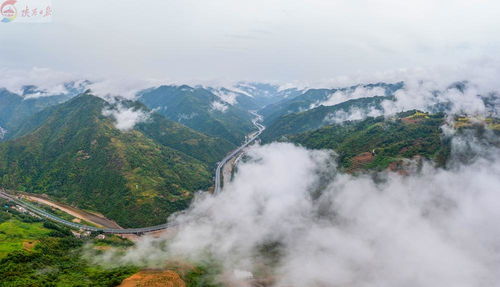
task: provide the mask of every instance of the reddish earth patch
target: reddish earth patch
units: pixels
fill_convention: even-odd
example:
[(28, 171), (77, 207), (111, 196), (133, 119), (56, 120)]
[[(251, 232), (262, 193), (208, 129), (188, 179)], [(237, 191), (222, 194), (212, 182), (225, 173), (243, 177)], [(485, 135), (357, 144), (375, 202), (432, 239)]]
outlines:
[(387, 169), (392, 172), (395, 172), (401, 175), (407, 176), (415, 172), (418, 168), (418, 166), (422, 164), (423, 159), (420, 155), (416, 155), (411, 159), (404, 159), (396, 161), (390, 163)]
[(113, 228), (121, 228), (117, 223), (105, 217), (101, 214), (96, 213), (82, 210), (72, 206), (58, 202), (50, 200), (47, 196), (41, 195), (37, 195), (26, 193), (19, 192), (24, 197), (31, 201), (32, 201), (58, 209), (75, 217), (81, 220), (84, 220), (94, 224), (100, 227)]
[(399, 154), (403, 154), (413, 148), (420, 148), (423, 144), (425, 140), (420, 138), (413, 141), (412, 144), (402, 148), (399, 152)]
[(25, 240), (24, 242), (23, 240), (22, 246), (23, 244), (23, 249), (28, 250), (28, 251), (33, 249), (39, 241), (37, 240)]
[(420, 122), (424, 119), (423, 118), (415, 117), (408, 118), (407, 116), (407, 118), (403, 118), (401, 119), (404, 123), (409, 124), (415, 124)]
[(372, 153), (368, 152), (364, 152), (356, 156), (351, 159), (352, 167), (353, 169), (359, 168), (367, 164), (372, 162), (374, 160), (374, 156)]
[(169, 270), (144, 270), (137, 273), (126, 279), (121, 283), (120, 287), (182, 287), (186, 287), (185, 283), (177, 273), (173, 271)]
[(389, 171), (398, 173), (401, 175), (405, 175), (405, 176), (409, 174), (407, 170), (405, 169), (404, 162), (401, 160), (397, 161), (395, 161), (390, 163), (388, 167), (388, 169)]

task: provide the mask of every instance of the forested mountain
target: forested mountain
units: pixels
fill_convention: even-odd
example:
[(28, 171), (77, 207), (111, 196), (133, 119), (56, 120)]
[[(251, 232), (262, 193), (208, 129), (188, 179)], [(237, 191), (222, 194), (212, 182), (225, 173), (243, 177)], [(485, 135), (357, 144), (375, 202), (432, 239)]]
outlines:
[(331, 106), (320, 106), (306, 111), (288, 114), (283, 115), (271, 122), (261, 136), (261, 139), (265, 142), (269, 142), (275, 140), (279, 140), (282, 136), (300, 133), (320, 128), (320, 127), (342, 121), (355, 119), (358, 120), (372, 114), (380, 113), (382, 100), (392, 100), (392, 96), (374, 96), (374, 97), (354, 99), (350, 100)]
[(286, 98), (276, 103), (271, 104), (260, 110), (260, 114), (264, 115), (264, 122), (269, 125), (270, 124), (283, 115), (305, 111), (322, 105), (326, 106), (338, 104), (351, 99), (375, 96), (391, 96), (394, 92), (403, 87), (403, 83), (390, 84), (382, 83), (378, 83), (376, 84), (359, 85), (350, 87), (335, 89), (310, 89), (299, 95), (298, 96)]
[[(89, 94), (83, 94), (65, 103), (49, 108), (35, 115), (30, 124), (25, 127), (25, 134), (17, 138), (0, 144), (0, 186), (24, 191), (47, 194), (57, 199), (86, 209), (98, 211), (124, 226), (142, 226), (165, 222), (167, 216), (173, 212), (186, 208), (194, 192), (209, 187), (212, 183), (212, 174), (215, 162), (224, 156), (234, 146), (226, 141), (210, 137), (154, 114), (145, 122), (138, 124), (134, 129), (125, 132), (116, 128), (112, 118), (103, 115), (103, 110), (117, 108), (103, 100)], [(119, 104), (149, 112), (140, 103), (125, 102)]]
[(209, 135), (219, 137), (225, 139), (234, 144), (240, 144), (248, 133), (254, 128), (251, 122), (252, 116), (248, 111), (238, 107), (232, 99), (225, 99), (218, 96), (213, 93), (208, 89), (199, 87), (195, 88), (185, 85), (181, 86), (162, 86), (146, 90), (139, 93), (139, 100), (151, 109), (171, 120), (176, 121), (203, 133)]
[(226, 88), (227, 87), (220, 87), (216, 88), (210, 87), (205, 88), (218, 97), (222, 102), (236, 107), (246, 111), (251, 110), (257, 110), (262, 108), (262, 104), (253, 95), (246, 93), (242, 91), (238, 91)]
[(236, 90), (251, 96), (257, 104), (261, 107), (271, 104), (275, 103), (284, 99), (293, 98), (300, 95), (304, 91), (297, 88), (283, 88), (277, 85), (270, 84), (266, 83), (250, 82), (238, 82), (234, 87)]
[[(424, 158), (435, 161), (437, 165), (445, 166), (450, 150), (450, 143), (449, 138), (444, 136), (442, 128), (445, 122), (445, 113), (430, 114), (417, 111), (406, 111), (389, 118), (382, 116), (376, 118), (371, 117), (361, 121), (350, 121), (339, 124), (329, 125), (316, 130), (289, 136), (283, 139), (314, 149), (331, 149), (338, 153), (340, 166), (349, 171), (364, 169), (382, 170), (388, 167), (396, 170), (404, 164), (404, 159), (419, 158)], [(458, 134), (471, 129), (481, 134), (485, 127), (500, 136), (500, 119), (492, 118), (487, 119), (484, 124), (465, 117), (456, 117), (455, 126)]]
[[(24, 86), (20, 94), (14, 93), (4, 88), (0, 88), (0, 129), (4, 130), (4, 138), (12, 137), (11, 132), (14, 132), (16, 128), (31, 116), (47, 107), (61, 103), (83, 92), (89, 82), (85, 81), (79, 82), (69, 82), (62, 85), (62, 91), (54, 95), (55, 94), (48, 95), (46, 91), (38, 89), (37, 87), (32, 85)], [(0, 140), (2, 140), (2, 132), (0, 132)]]

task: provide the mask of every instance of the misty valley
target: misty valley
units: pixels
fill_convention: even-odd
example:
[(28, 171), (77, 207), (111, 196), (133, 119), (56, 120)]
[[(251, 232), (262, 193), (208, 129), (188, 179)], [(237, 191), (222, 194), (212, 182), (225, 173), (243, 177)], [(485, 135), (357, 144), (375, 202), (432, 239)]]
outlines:
[(0, 0), (0, 287), (482, 287), (500, 287), (500, 33), (500, 1), (430, 0), (356, 0), (170, 0), (124, 1)]
[[(1, 220), (0, 227), (0, 282), (6, 286), (43, 286), (57, 282), (56, 286), (72, 286), (76, 279), (79, 286), (139, 286), (152, 282), (158, 286), (239, 286), (244, 283), (253, 286), (361, 286), (370, 282), (385, 285), (402, 284), (418, 279), (423, 284), (434, 282), (464, 286), (496, 282), (496, 254), (488, 251), (497, 245), (495, 233), (500, 141), (499, 96), (493, 91), (479, 95), (468, 82), (452, 83), (440, 90), (422, 91), (405, 82), (365, 84), (333, 89), (295, 88), (284, 89), (277, 85), (241, 82), (229, 87), (174, 85), (144, 88), (129, 98), (92, 92), (96, 83), (86, 80), (64, 82), (64, 91), (56, 95), (38, 96), (46, 92), (35, 86), (24, 86), (19, 93), (3, 88), (0, 92), (1, 121), (4, 132), (0, 147)], [(415, 92), (425, 97), (424, 101), (412, 102)], [(398, 273), (383, 274), (397, 265)], [(420, 261), (417, 268), (407, 257)]]

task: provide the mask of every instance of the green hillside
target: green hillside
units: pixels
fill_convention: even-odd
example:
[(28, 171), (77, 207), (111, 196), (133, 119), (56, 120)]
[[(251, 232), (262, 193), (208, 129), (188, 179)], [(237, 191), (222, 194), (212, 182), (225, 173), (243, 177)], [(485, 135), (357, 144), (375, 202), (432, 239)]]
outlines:
[(368, 153), (374, 153), (373, 157), (361, 163), (363, 168), (370, 169), (384, 169), (392, 162), (405, 158), (410, 158), (416, 155), (420, 155), (429, 158), (436, 159), (442, 163), (448, 152), (447, 144), (441, 141), (441, 131), (440, 127), (444, 122), (443, 114), (427, 115), (416, 122), (406, 121), (405, 117), (410, 116), (416, 112), (409, 112), (398, 115), (394, 120), (387, 120), (383, 117), (371, 118), (358, 122), (350, 122), (339, 125), (329, 125), (314, 131), (292, 136), (288, 140), (310, 148), (321, 149), (334, 149), (339, 155), (339, 162), (342, 167), (348, 169), (357, 167), (356, 157)]
[(238, 90), (252, 96), (253, 100), (261, 107), (275, 103), (288, 98), (293, 98), (303, 93), (302, 89), (294, 88), (286, 88), (284, 89), (277, 85), (267, 83), (251, 82), (247, 82), (243, 81), (238, 83), (233, 87)]
[(254, 128), (251, 122), (252, 115), (247, 111), (226, 103), (206, 88), (193, 88), (185, 85), (183, 86), (163, 86), (146, 90), (139, 93), (139, 100), (149, 108), (164, 116), (169, 119), (180, 123), (205, 134), (218, 137), (226, 140), (238, 146), (244, 139), (247, 134), (251, 132)]
[(287, 114), (294, 113), (309, 109), (310, 105), (316, 102), (325, 100), (330, 94), (337, 90), (323, 89), (310, 89), (300, 95), (293, 98), (287, 98), (275, 103), (268, 105), (258, 112), (264, 116), (264, 121), (267, 125), (271, 123), (280, 117)]
[(244, 110), (257, 110), (262, 107), (258, 100), (248, 94), (241, 92), (236, 91), (223, 87), (216, 88), (208, 87), (206, 89), (212, 93), (220, 98), (226, 98), (229, 100), (233, 101), (233, 105), (238, 108)]
[[(287, 114), (303, 112), (308, 110), (322, 102), (326, 101), (332, 95), (337, 92), (341, 92), (348, 93), (353, 92), (358, 88), (363, 88), (369, 90), (376, 88), (383, 89), (384, 92), (376, 96), (392, 96), (396, 90), (403, 88), (404, 84), (402, 82), (393, 84), (381, 83), (362, 85), (358, 85), (349, 87), (334, 89), (310, 89), (299, 95), (286, 98), (276, 103), (271, 104), (260, 110), (259, 113), (264, 116), (264, 123), (267, 125), (271, 125), (274, 121)], [(367, 95), (363, 97), (369, 97)]]
[(367, 113), (371, 110), (381, 110), (381, 101), (393, 99), (389, 96), (375, 96), (375, 97), (355, 99), (351, 100), (332, 106), (321, 106), (302, 112), (286, 114), (274, 120), (261, 135), (261, 139), (265, 142), (276, 140), (283, 136), (287, 135), (300, 133), (316, 129), (332, 123), (328, 121), (328, 116), (335, 116), (336, 113), (341, 112), (350, 113), (354, 108)]
[[(20, 95), (3, 88), (0, 88), (0, 127), (9, 132), (5, 135), (5, 139), (14, 137), (14, 134), (19, 125), (23, 124), (28, 119), (36, 113), (48, 107), (59, 104), (83, 92), (86, 85), (90, 82), (84, 81), (79, 83), (73, 82), (64, 83), (65, 92), (57, 95), (45, 96), (47, 92), (39, 89), (34, 86), (24, 86)], [(1, 135), (0, 136), (0, 140), (2, 140)]]
[[(397, 169), (404, 159), (419, 157), (433, 160), (439, 165), (445, 165), (450, 153), (450, 140), (443, 136), (441, 127), (445, 121), (444, 113), (430, 114), (414, 111), (407, 111), (388, 119), (383, 117), (369, 118), (362, 121), (356, 121), (326, 126), (316, 130), (300, 134), (288, 136), (284, 139), (314, 149), (332, 149), (338, 153), (340, 166), (347, 171), (355, 171), (361, 169), (383, 170), (389, 167)], [(457, 117), (455, 125), (459, 133), (467, 129), (473, 129), (480, 132), (485, 126), (477, 124), (465, 117)], [(486, 121), (487, 126), (496, 133), (500, 133), (499, 119), (490, 119)]]
[[(24, 287), (29, 286), (117, 286), (125, 278), (136, 272), (138, 268), (130, 266), (111, 268), (106, 268), (91, 263), (82, 257), (84, 244), (95, 244), (102, 243), (90, 238), (77, 238), (66, 228), (56, 224), (38, 219), (14, 209), (11, 203), (0, 198), (0, 286)], [(109, 246), (123, 246), (130, 245), (130, 242), (116, 237), (109, 237), (103, 241)]]
[(210, 187), (214, 163), (233, 147), (227, 142), (206, 136), (153, 114), (149, 121), (128, 132), (122, 132), (114, 127), (113, 119), (102, 115), (102, 110), (109, 105), (103, 100), (88, 94), (83, 94), (71, 100), (39, 114), (42, 125), (32, 127), (33, 131), (19, 138), (0, 144), (0, 185), (8, 188), (37, 193), (45, 193), (57, 199), (82, 208), (100, 212), (124, 226), (143, 226), (165, 222), (169, 214), (187, 207), (194, 191)]

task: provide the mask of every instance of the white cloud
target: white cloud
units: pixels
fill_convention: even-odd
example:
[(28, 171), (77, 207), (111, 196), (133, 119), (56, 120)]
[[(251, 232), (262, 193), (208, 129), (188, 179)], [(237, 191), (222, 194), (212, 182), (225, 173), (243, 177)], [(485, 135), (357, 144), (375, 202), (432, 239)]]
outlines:
[(212, 110), (216, 110), (221, 112), (225, 112), (227, 110), (228, 106), (223, 103), (217, 101), (213, 101), (211, 104), (211, 106)]
[[(494, 84), (487, 81), (478, 80), (477, 76), (469, 78), (464, 78), (460, 81), (445, 81), (449, 79), (459, 78), (458, 74), (443, 74), (442, 79), (437, 76), (433, 79), (415, 74), (413, 79), (409, 75), (399, 78), (400, 80), (405, 79), (403, 88), (394, 92), (394, 99), (388, 99), (381, 102), (381, 108), (371, 106), (366, 109), (358, 108), (354, 108), (348, 111), (340, 111), (334, 114), (328, 115), (324, 120), (328, 122), (341, 122), (347, 120), (357, 120), (366, 118), (368, 116), (378, 116), (380, 115), (391, 116), (399, 112), (415, 109), (428, 112), (445, 111), (448, 115), (464, 114), (476, 117), (485, 117), (493, 115), (497, 116), (500, 109), (500, 103), (499, 96), (500, 86)], [(314, 108), (320, 105), (330, 106), (339, 104), (348, 100), (365, 97), (381, 96), (385, 94), (385, 90), (381, 88), (369, 89), (358, 87), (354, 91), (349, 89), (341, 89), (331, 94), (327, 100), (312, 104), (309, 108)], [(485, 97), (495, 93), (496, 97), (490, 98), (488, 107), (485, 101)]]
[(321, 102), (314, 103), (310, 108), (314, 108), (321, 105), (326, 106), (333, 106), (349, 100), (351, 100), (365, 97), (384, 96), (385, 94), (385, 89), (381, 87), (367, 88), (360, 86), (354, 89), (338, 90), (333, 93), (325, 100)]
[(230, 104), (228, 105), (233, 105), (237, 104), (237, 99), (238, 95), (236, 93), (219, 88), (220, 89), (214, 89), (211, 91), (225, 103)]
[[(496, 149), (479, 146), (491, 159), (478, 159), (470, 165), (443, 170), (425, 164), (421, 173), (406, 177), (390, 173), (378, 184), (369, 176), (353, 176), (336, 172), (333, 155), (324, 151), (311, 151), (288, 144), (275, 144), (253, 147), (248, 154), (251, 159), (240, 165), (234, 180), (218, 195), (200, 194), (187, 212), (179, 214), (174, 220), (178, 225), (175, 233), (163, 238), (146, 238), (124, 256), (107, 253), (107, 260), (121, 260), (125, 262), (141, 262), (147, 266), (157, 266), (168, 259), (187, 258), (194, 260), (204, 259), (208, 254), (221, 262), (227, 273), (261, 270), (267, 256), (259, 252), (264, 245), (277, 242), (275, 254), (281, 254), (274, 268), (267, 265), (264, 273), (275, 280), (274, 286), (465, 286), (494, 286), (499, 282), (500, 254), (499, 232), (500, 216), (498, 187), (500, 183), (500, 152)], [(453, 140), (454, 153), (459, 151), (467, 139)]]
[(368, 117), (375, 117), (383, 115), (383, 111), (379, 110), (380, 109), (371, 108), (367, 110), (365, 109), (354, 108), (347, 111), (340, 110), (332, 114), (327, 115), (324, 120), (328, 124), (338, 124), (347, 121), (353, 121), (362, 120)]
[(139, 91), (149, 88), (161, 85), (161, 84), (166, 82), (166, 81), (155, 79), (139, 79), (127, 77), (116, 78), (114, 77), (103, 79), (96, 79), (89, 87), (95, 95), (112, 102), (114, 97), (118, 97), (130, 100), (135, 100)]
[[(405, 88), (397, 91), (395, 94), (395, 101), (384, 101), (382, 105), (386, 114), (388, 115), (407, 110), (416, 109), (427, 111), (432, 111), (436, 105), (447, 106), (446, 111), (451, 114), (487, 115), (489, 112), (481, 96), (485, 96), (493, 90), (487, 91), (471, 83), (466, 84), (464, 92), (454, 87), (450, 88), (441, 88), (435, 82), (411, 80), (405, 83)], [(482, 91), (484, 94), (480, 94)]]
[(6, 68), (0, 69), (0, 87), (5, 88), (12, 92), (19, 94), (22, 94), (22, 86), (33, 85), (43, 92), (30, 95), (29, 97), (33, 98), (41, 96), (48, 96), (55, 95), (67, 92), (63, 84), (72, 81), (78, 81), (82, 80), (80, 75), (73, 74), (46, 68), (41, 68), (35, 67), (27, 70), (17, 69), (8, 69)]
[[(94, 74), (106, 74), (133, 75), (137, 77), (174, 77), (178, 80), (229, 78), (235, 80), (316, 80), (364, 71), (369, 72), (437, 64), (453, 64), (478, 56), (489, 55), (498, 59), (499, 36), (496, 28), (500, 23), (496, 13), (500, 7), (498, 1), (431, 0), (411, 1), (384, 0), (380, 1), (269, 0), (241, 1), (223, 0), (149, 1), (145, 8), (149, 14), (138, 23), (128, 20), (138, 16), (136, 2), (112, 0), (106, 2), (91, 0), (76, 3), (57, 0), (53, 23), (33, 29), (33, 25), (2, 25), (0, 32), (7, 41), (0, 48), (0, 62), (6, 67), (16, 68), (35, 65)], [(86, 15), (94, 15), (90, 24)]]
[(0, 140), (2, 140), (7, 133), (8, 131), (0, 126)]
[(129, 131), (134, 128), (134, 126), (138, 123), (147, 121), (149, 118), (149, 114), (141, 110), (133, 108), (134, 107), (129, 108), (119, 104), (112, 108), (107, 108), (102, 111), (104, 116), (111, 116), (115, 121), (115, 127), (122, 131)]

